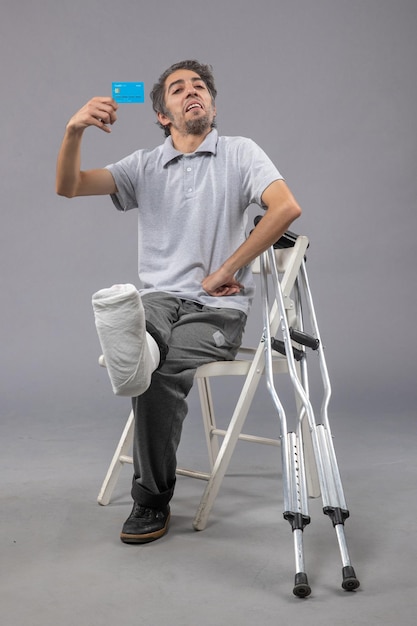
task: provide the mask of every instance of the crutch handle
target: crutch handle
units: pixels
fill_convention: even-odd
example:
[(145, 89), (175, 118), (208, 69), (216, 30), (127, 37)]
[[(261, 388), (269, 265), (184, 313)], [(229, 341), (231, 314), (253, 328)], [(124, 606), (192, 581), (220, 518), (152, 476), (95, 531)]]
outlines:
[(298, 343), (305, 346), (310, 348), (313, 350), (318, 350), (320, 343), (319, 339), (313, 336), (298, 330), (296, 330), (291, 327), (290, 326), (289, 330), (291, 338)]
[[(283, 341), (272, 338), (271, 343), (272, 349), (281, 354), (286, 356), (286, 349), (285, 345)], [(294, 347), (292, 347), (293, 354), (296, 361), (301, 361), (305, 355), (304, 351)]]

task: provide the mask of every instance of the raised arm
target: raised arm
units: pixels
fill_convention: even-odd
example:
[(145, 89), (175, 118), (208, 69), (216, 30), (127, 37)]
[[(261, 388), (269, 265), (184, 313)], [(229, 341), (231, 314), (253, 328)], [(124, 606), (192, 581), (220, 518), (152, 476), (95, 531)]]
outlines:
[(112, 174), (107, 169), (95, 169), (81, 172), (81, 144), (84, 131), (90, 126), (94, 126), (107, 133), (111, 132), (111, 126), (117, 119), (116, 111), (118, 107), (117, 103), (110, 97), (95, 97), (77, 112), (68, 122), (58, 156), (56, 176), (56, 193), (71, 198), (76, 196), (89, 195), (104, 195), (113, 193), (117, 191)]
[(222, 265), (219, 269), (204, 279), (202, 285), (205, 291), (211, 296), (226, 296), (238, 293), (243, 286), (235, 279), (235, 275), (238, 270), (251, 262), (280, 238), (289, 227), (292, 222), (301, 215), (301, 209), (295, 199), (287, 185), (283, 180), (277, 180), (267, 187), (262, 196), (262, 200), (267, 209), (263, 218), (257, 225), (245, 241)]

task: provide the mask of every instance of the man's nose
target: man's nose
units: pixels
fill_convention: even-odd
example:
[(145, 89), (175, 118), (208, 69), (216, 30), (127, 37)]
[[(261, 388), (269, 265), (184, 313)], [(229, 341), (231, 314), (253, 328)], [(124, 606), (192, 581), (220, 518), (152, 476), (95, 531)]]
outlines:
[(195, 95), (197, 92), (195, 87), (193, 83), (191, 82), (187, 84), (187, 95)]

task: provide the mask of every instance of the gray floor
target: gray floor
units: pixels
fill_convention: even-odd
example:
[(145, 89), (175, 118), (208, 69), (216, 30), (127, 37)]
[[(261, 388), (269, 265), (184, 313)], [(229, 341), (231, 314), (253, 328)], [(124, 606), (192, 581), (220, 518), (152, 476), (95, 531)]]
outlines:
[[(311, 501), (312, 522), (304, 534), (307, 570), (313, 593), (306, 601), (292, 596), (294, 558), (290, 526), (282, 519), (282, 488), (278, 450), (253, 444), (239, 443), (228, 475), (218, 497), (205, 532), (194, 532), (190, 524), (204, 486), (202, 482), (180, 477), (174, 499), (172, 523), (167, 537), (147, 546), (125, 546), (118, 538), (121, 523), (130, 511), (130, 468), (125, 468), (110, 506), (102, 507), (96, 503), (97, 492), (126, 416), (124, 401), (112, 401), (107, 412), (102, 399), (98, 414), (93, 414), (93, 404), (76, 412), (77, 406), (40, 414), (11, 413), (3, 417), (0, 447), (2, 471), (0, 540), (1, 544), (0, 600), (2, 623), (12, 626), (134, 625), (172, 624), (184, 626), (207, 625), (298, 624), (414, 625), (417, 600), (415, 571), (417, 514), (416, 497), (416, 462), (417, 432), (415, 415), (380, 416), (370, 415), (332, 416), (332, 424), (337, 454), (351, 516), (345, 527), (352, 560), (362, 587), (355, 593), (341, 590), (341, 567), (335, 534), (328, 519), (322, 514), (319, 501)], [(194, 395), (181, 447), (181, 457), (188, 466), (206, 458)], [(273, 418), (263, 418), (274, 427)]]

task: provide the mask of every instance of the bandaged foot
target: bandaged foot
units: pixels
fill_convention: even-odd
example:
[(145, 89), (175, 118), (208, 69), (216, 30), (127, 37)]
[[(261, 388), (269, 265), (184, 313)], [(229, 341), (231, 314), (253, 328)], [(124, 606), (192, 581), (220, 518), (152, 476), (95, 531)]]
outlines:
[(106, 366), (113, 390), (116, 395), (135, 397), (144, 393), (150, 385), (152, 373), (159, 366), (160, 358), (160, 352), (157, 343), (150, 334), (146, 332), (146, 324), (144, 311), (140, 296), (136, 288), (130, 284), (123, 284), (100, 290), (93, 295), (92, 300), (96, 326)]

